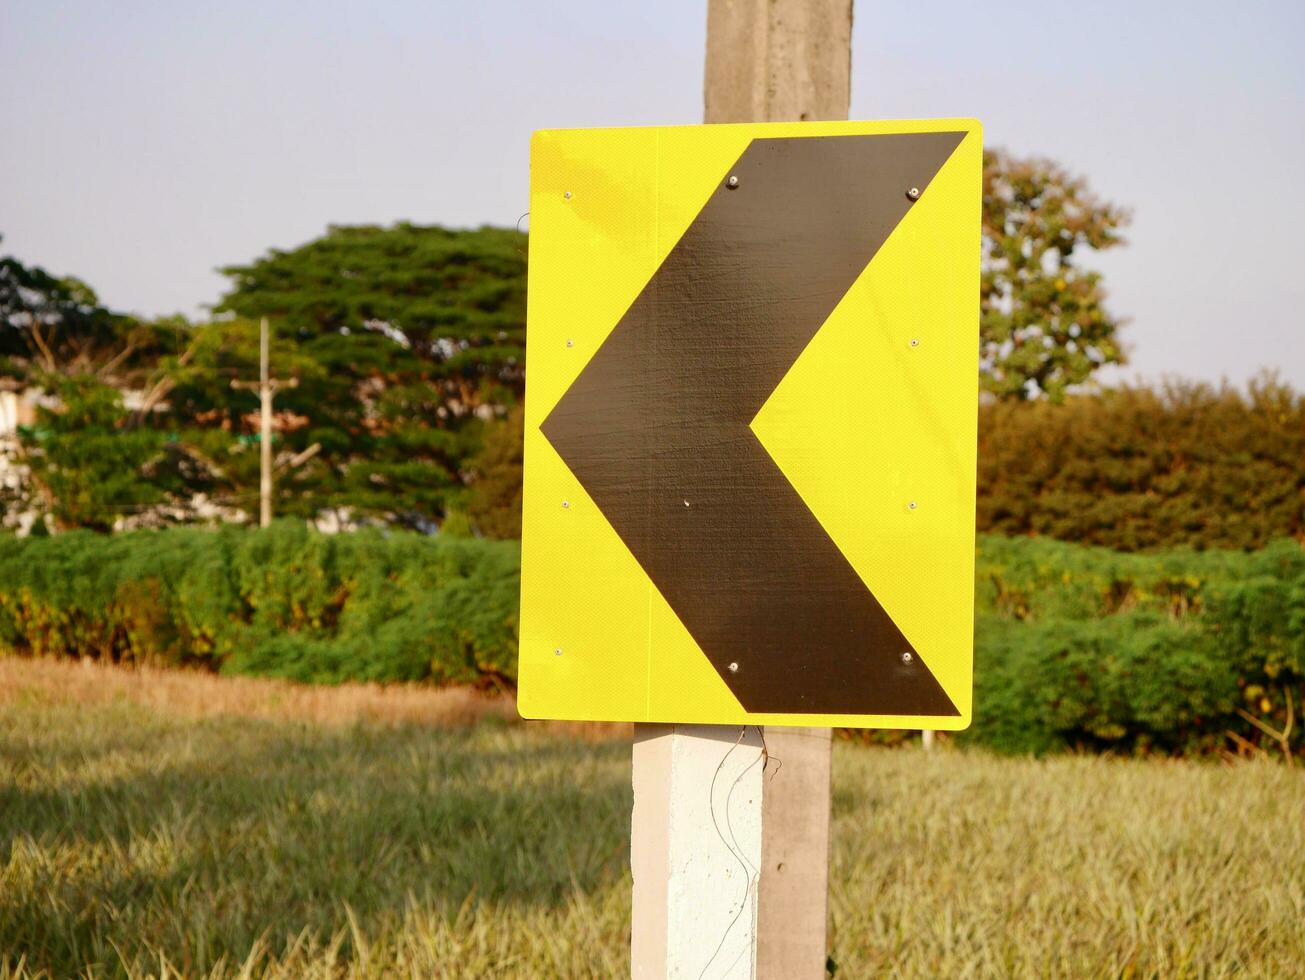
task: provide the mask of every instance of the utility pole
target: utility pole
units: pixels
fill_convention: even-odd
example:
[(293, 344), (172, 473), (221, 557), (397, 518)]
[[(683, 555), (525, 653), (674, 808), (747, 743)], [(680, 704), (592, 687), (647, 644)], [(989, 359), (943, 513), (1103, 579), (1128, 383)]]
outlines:
[[(633, 875), (632, 975), (637, 978), (702, 976), (774, 980), (823, 980), (826, 974), (831, 752), (831, 729), (636, 724), (633, 755), (634, 802), (631, 860)], [(704, 94), (706, 123), (829, 120), (847, 119), (849, 103), (852, 0), (709, 0)], [(718, 826), (721, 812), (730, 816), (724, 836)]]
[(297, 387), (297, 378), (282, 382), (270, 379), (270, 340), (268, 319), (263, 317), (260, 324), (260, 374), (258, 383), (232, 380), (232, 388), (257, 391), (260, 398), (260, 527), (267, 527), (272, 521), (273, 472), (272, 461), (272, 438), (273, 396), (280, 387)]
[(852, 0), (708, 0), (707, 51), (705, 77), (705, 123), (837, 120), (847, 119), (850, 99)]

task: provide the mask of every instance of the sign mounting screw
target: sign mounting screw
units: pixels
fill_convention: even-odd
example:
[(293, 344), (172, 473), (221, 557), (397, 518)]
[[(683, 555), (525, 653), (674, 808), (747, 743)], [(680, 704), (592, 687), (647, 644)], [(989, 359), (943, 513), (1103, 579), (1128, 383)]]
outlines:
[(901, 660), (903, 664), (909, 665), (913, 661), (913, 657), (912, 653), (908, 651), (901, 654)]
[(564, 509), (569, 508), (569, 500), (563, 500), (562, 502), (562, 506)]
[(736, 662), (731, 662), (728, 666), (728, 670), (732, 673), (737, 673), (739, 669), (739, 664)]
[(562, 650), (559, 646), (558, 648), (555, 648), (554, 652), (555, 656), (561, 656), (562, 654)]
[(920, 190), (916, 187), (912, 187), (907, 190), (907, 196), (911, 201), (917, 200), (920, 196)]
[(912, 501), (908, 503), (908, 509), (913, 510), (917, 509), (917, 502)]
[(726, 182), (727, 186), (731, 189), (737, 188), (739, 185), (739, 178), (735, 175), (730, 175)]
[(570, 191), (565, 191), (564, 194), (564, 199), (570, 199), (572, 195)]
[(570, 348), (574, 346), (574, 342), (571, 338), (566, 341), (566, 345), (569, 349)]
[(918, 338), (913, 338), (910, 342), (910, 347), (915, 348), (919, 346), (920, 342)]

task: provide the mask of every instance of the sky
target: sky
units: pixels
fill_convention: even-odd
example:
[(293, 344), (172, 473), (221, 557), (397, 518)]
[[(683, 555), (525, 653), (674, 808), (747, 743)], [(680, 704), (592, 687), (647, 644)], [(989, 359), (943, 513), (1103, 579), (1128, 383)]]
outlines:
[[(528, 207), (528, 136), (538, 128), (696, 123), (701, 120), (706, 0), (370, 0), (222, 0), (46, 0), (36, 3), (0, 2), (0, 254), (87, 280), (110, 307), (148, 315), (201, 312), (225, 290), (218, 267), (312, 240), (330, 224), (413, 222), (456, 226), (513, 225)], [(1132, 364), (1110, 378), (1155, 381), (1169, 376), (1241, 383), (1268, 367), (1305, 389), (1305, 273), (1300, 258), (1305, 207), (1305, 5), (1295, 0), (1238, 3), (1172, 0), (860, 2), (854, 18), (851, 118), (978, 117), (988, 144), (1053, 159), (1086, 176), (1096, 194), (1133, 210), (1126, 246), (1088, 260), (1102, 271)]]

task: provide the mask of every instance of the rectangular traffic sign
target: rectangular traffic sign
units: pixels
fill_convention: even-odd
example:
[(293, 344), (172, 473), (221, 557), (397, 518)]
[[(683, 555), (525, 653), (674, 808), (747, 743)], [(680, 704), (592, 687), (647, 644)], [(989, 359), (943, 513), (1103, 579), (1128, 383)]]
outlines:
[(760, 124), (537, 132), (532, 143), (528, 338), (519, 707), (528, 718), (959, 729), (971, 716), (975, 477), (982, 148), (980, 126), (973, 120)]

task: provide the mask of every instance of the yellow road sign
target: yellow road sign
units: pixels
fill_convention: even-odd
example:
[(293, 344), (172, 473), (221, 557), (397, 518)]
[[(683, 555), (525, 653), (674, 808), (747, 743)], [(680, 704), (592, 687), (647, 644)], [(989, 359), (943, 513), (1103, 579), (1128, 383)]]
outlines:
[(519, 707), (524, 716), (566, 719), (960, 729), (971, 717), (982, 131), (974, 120), (730, 125), (537, 132), (532, 143), (532, 170)]

